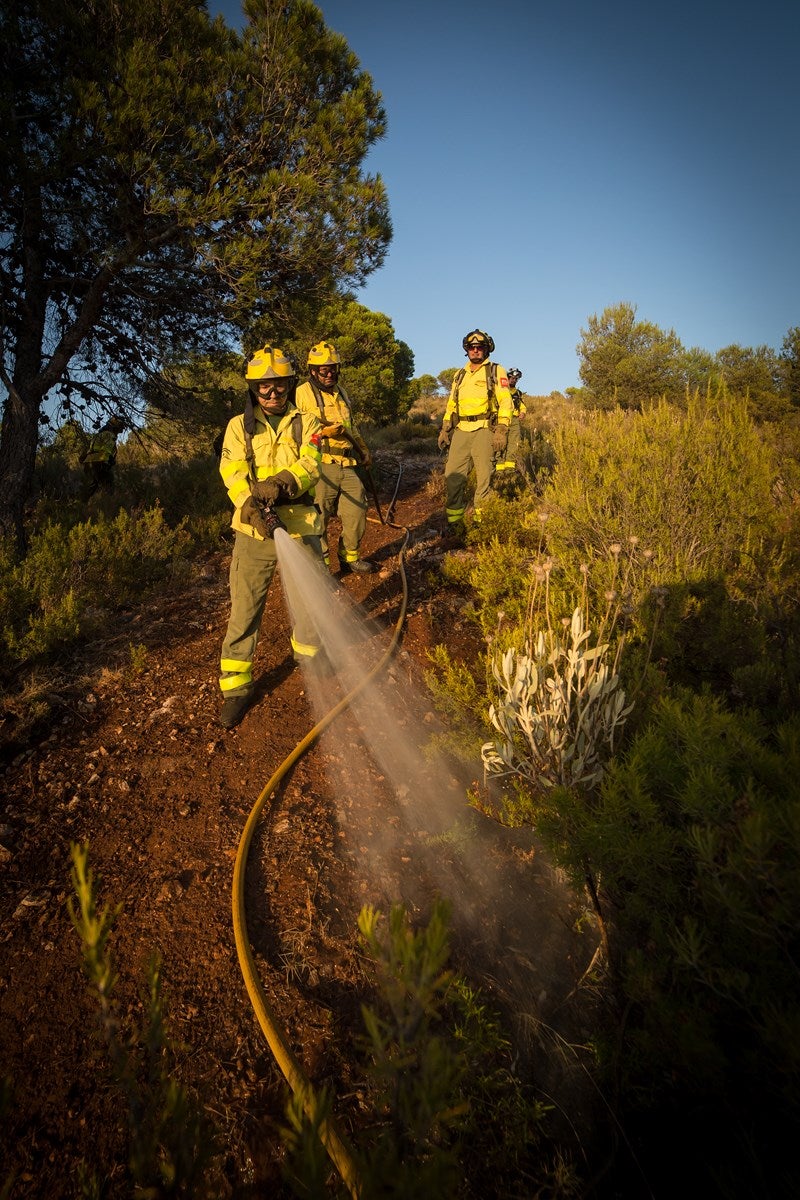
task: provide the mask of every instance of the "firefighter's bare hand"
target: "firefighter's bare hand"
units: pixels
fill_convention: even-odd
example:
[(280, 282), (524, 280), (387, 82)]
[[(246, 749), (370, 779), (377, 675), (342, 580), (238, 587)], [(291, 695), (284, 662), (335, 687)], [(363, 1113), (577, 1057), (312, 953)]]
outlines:
[(272, 536), (269, 526), (259, 505), (252, 495), (246, 499), (241, 508), (240, 513), (242, 521), (250, 525), (265, 539)]
[(443, 451), (449, 447), (451, 439), (451, 434), (450, 430), (446, 428), (442, 428), (438, 436), (438, 448)]
[(494, 431), (492, 441), (492, 448), (495, 453), (504, 453), (506, 449), (508, 440), (508, 428), (504, 425), (497, 425)]

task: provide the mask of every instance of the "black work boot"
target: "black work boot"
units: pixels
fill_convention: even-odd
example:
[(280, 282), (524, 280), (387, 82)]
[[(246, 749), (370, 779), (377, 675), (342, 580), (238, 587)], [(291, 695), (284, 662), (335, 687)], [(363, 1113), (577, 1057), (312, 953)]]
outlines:
[(463, 546), (466, 534), (466, 528), (464, 520), (455, 522), (448, 523), (447, 527), (442, 536), (442, 540), (450, 542), (455, 545)]
[(219, 721), (223, 728), (232, 729), (240, 723), (254, 699), (252, 692), (243, 694), (229, 697), (225, 699), (219, 717)]
[(374, 572), (376, 568), (373, 563), (366, 559), (358, 559), (348, 564), (350, 570), (356, 573), (363, 574)]

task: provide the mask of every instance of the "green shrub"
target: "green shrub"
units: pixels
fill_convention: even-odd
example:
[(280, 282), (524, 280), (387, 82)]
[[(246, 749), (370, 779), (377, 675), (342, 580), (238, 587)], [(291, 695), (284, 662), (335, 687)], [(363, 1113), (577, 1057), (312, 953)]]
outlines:
[[(546, 1141), (548, 1107), (532, 1095), (514, 1074), (509, 1045), (483, 997), (450, 969), (449, 905), (437, 899), (427, 925), (414, 930), (404, 907), (395, 905), (387, 918), (370, 907), (361, 910), (359, 926), (376, 986), (375, 1003), (361, 1006), (365, 1030), (366, 1092), (375, 1120), (357, 1149), (359, 1194), (368, 1200), (378, 1197), (482, 1197), (489, 1195), (539, 1194), (562, 1200), (580, 1194), (576, 1174), (559, 1150)], [(283, 1132), (292, 1154), (290, 1181), (300, 1196), (324, 1195), (325, 1168), (313, 1130), (329, 1115), (330, 1098), (323, 1093), (305, 1102), (312, 1115), (309, 1122), (298, 1100), (289, 1104), (289, 1127)]]
[[(74, 894), (68, 901), (69, 914), (81, 942), (85, 969), (97, 1007), (116, 1085), (127, 1108), (129, 1135), (129, 1179), (132, 1195), (159, 1197), (199, 1197), (217, 1194), (206, 1181), (218, 1149), (215, 1135), (199, 1104), (174, 1077), (175, 1045), (167, 1028), (160, 964), (154, 957), (149, 964), (147, 1009), (141, 1029), (124, 1032), (116, 996), (116, 973), (109, 947), (111, 931), (121, 908), (98, 908), (95, 879), (88, 865), (88, 846), (74, 844), (70, 847), (73, 865), (71, 875)], [(97, 1195), (97, 1181), (89, 1167), (83, 1171), (82, 1194)]]
[(150, 588), (184, 569), (191, 541), (183, 523), (173, 530), (166, 523), (159, 507), (133, 514), (122, 510), (112, 519), (99, 514), (96, 520), (79, 523), (70, 528), (50, 523), (32, 537), (27, 555), (21, 563), (14, 563), (10, 546), (4, 546), (3, 555), (8, 568), (0, 581), (0, 611), (4, 615), (3, 634), (5, 648), (11, 659), (45, 656), (86, 634), (102, 620), (104, 611), (115, 611), (139, 597)]
[[(573, 577), (581, 562), (587, 563), (598, 601), (614, 583), (611, 547), (621, 546), (623, 557), (634, 542), (649, 555), (645, 583), (666, 588), (664, 613), (653, 654), (673, 683), (698, 687), (708, 684), (728, 696), (757, 701), (759, 689), (749, 690), (753, 666), (772, 654), (775, 676), (785, 676), (784, 709), (797, 698), (800, 541), (798, 513), (790, 492), (778, 485), (785, 474), (774, 437), (767, 438), (751, 421), (746, 404), (722, 391), (692, 399), (684, 411), (663, 403), (641, 413), (613, 411), (558, 429), (553, 436), (559, 460), (540, 502), (547, 513), (547, 550), (566, 579)], [(632, 578), (630, 602), (637, 608), (643, 598), (642, 588)]]
[(416, 419), (408, 419), (388, 426), (377, 428), (365, 428), (364, 433), (372, 451), (389, 449), (409, 453), (436, 453), (436, 441), (439, 429), (438, 425), (423, 417)]
[(633, 536), (652, 551), (652, 583), (667, 584), (733, 572), (752, 580), (759, 551), (774, 527), (775, 511), (773, 488), (778, 466), (748, 414), (746, 402), (732, 398), (723, 390), (703, 398), (695, 396), (685, 412), (663, 402), (642, 413), (617, 411), (596, 414), (590, 422), (561, 426), (554, 434), (557, 464), (542, 501), (550, 514), (547, 548), (556, 560), (607, 561), (611, 543), (627, 544)]
[[(763, 1167), (780, 1179), (800, 1112), (800, 1042), (796, 1001), (800, 976), (800, 718), (794, 717), (771, 738), (755, 716), (729, 713), (712, 697), (687, 695), (661, 701), (648, 728), (635, 738), (626, 754), (612, 762), (591, 805), (567, 788), (528, 794), (528, 815), (555, 861), (582, 885), (586, 862), (599, 881), (617, 975), (620, 1021), (605, 1058), (609, 1084), (622, 1096), (626, 1114), (659, 1139), (691, 1137), (712, 1174), (730, 1157), (730, 1196), (784, 1193), (759, 1190), (755, 1177)], [(776, 1162), (759, 1161), (758, 1148), (770, 1142)], [(700, 1112), (704, 1115), (696, 1130), (690, 1128)]]
[(469, 665), (453, 661), (445, 645), (436, 645), (430, 653), (431, 667), (425, 674), (425, 679), (437, 708), (447, 719), (446, 732), (431, 737), (426, 752), (433, 756), (443, 750), (466, 763), (472, 763), (479, 752), (488, 715), (488, 703), (484, 684), (480, 685)]

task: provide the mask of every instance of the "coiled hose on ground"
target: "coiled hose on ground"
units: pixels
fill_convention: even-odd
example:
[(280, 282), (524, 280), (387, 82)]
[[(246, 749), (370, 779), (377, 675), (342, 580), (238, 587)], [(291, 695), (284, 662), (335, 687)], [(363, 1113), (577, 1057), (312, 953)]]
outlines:
[[(233, 926), (239, 963), (249, 996), (265, 1038), (280, 1069), (311, 1120), (315, 1119), (313, 1089), (277, 1023), (259, 979), (248, 935), (245, 908), (245, 878), (248, 854), (254, 833), (265, 805), (285, 776), (321, 734), (383, 668), (396, 649), (405, 619), (408, 600), (408, 584), (404, 562), (410, 530), (392, 520), (402, 472), (402, 467), (385, 520), (375, 497), (376, 507), (382, 523), (404, 531), (404, 536), (398, 556), (398, 564), (402, 585), (402, 601), (389, 646), (365, 678), (328, 712), (293, 749), (264, 786), (249, 815), (240, 840), (234, 867), (232, 895)], [(319, 1135), (331, 1159), (352, 1196), (358, 1198), (362, 1192), (354, 1154), (331, 1117), (319, 1124)]]

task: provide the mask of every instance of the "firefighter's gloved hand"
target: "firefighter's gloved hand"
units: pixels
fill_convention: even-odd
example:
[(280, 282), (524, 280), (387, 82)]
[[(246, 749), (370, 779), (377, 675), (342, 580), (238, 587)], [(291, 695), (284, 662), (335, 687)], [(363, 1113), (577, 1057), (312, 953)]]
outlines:
[(294, 498), (298, 493), (300, 489), (299, 482), (296, 477), (289, 470), (282, 470), (273, 477), (274, 482), (278, 484), (280, 488), (280, 499), (285, 501)]
[(496, 454), (504, 453), (506, 449), (508, 440), (508, 426), (498, 424), (494, 431), (492, 441), (492, 449)]
[(245, 501), (240, 511), (242, 521), (250, 525), (265, 539), (272, 537), (274, 532), (271, 525), (267, 520), (257, 501), (251, 495)]
[(298, 483), (294, 476), (288, 471), (281, 471), (268, 479), (257, 481), (251, 485), (251, 495), (257, 500), (272, 504), (280, 503), (292, 498), (298, 492)]
[(327, 438), (340, 436), (344, 431), (344, 425), (340, 424), (333, 424), (324, 426), (321, 430), (321, 436)]
[(440, 432), (438, 438), (438, 448), (443, 451), (449, 447), (451, 440), (451, 433), (449, 429), (445, 427), (443, 427)]
[(362, 465), (369, 467), (372, 462), (372, 455), (365, 441), (359, 435), (355, 435), (352, 439), (354, 445), (357, 451)]

